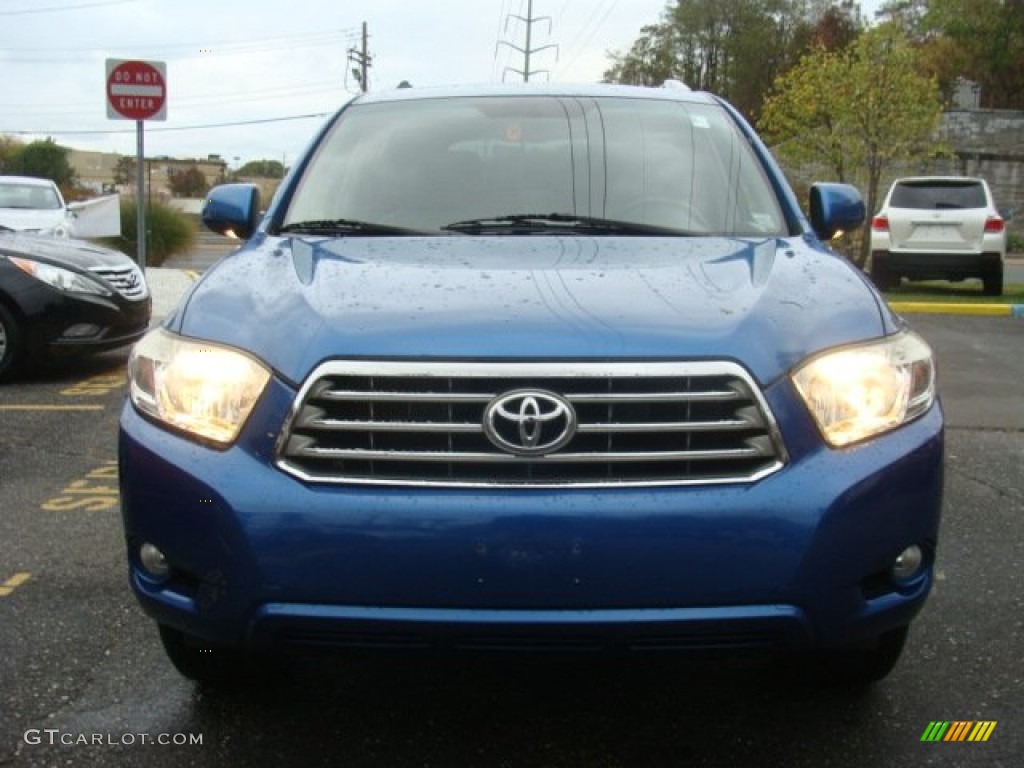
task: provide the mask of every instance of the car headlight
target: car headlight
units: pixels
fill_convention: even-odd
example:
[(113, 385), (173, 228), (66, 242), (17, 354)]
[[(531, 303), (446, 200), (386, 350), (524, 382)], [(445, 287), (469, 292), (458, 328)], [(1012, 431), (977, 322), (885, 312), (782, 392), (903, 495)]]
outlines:
[(269, 380), (270, 371), (256, 359), (231, 348), (181, 337), (162, 329), (149, 332), (136, 346), (129, 362), (129, 388), (131, 401), (141, 412), (169, 426), (221, 445), (230, 444), (237, 436)]
[(927, 411), (935, 400), (935, 377), (931, 349), (921, 337), (910, 331), (882, 341), (830, 351), (811, 359), (796, 370), (792, 379), (828, 443), (834, 447), (844, 446), (896, 428)]
[(69, 227), (66, 223), (60, 223), (51, 227), (41, 230), (39, 234), (51, 236), (58, 238), (67, 239), (71, 237), (71, 231)]
[(84, 293), (103, 296), (111, 296), (112, 292), (97, 281), (79, 273), (32, 259), (10, 256), (10, 261), (25, 272), (55, 288), (62, 291), (76, 293)]

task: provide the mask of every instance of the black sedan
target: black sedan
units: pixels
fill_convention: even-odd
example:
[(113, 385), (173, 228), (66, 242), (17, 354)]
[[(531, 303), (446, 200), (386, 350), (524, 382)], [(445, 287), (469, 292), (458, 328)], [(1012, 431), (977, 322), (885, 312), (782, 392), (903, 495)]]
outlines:
[(70, 354), (92, 353), (133, 343), (145, 333), (150, 321), (152, 300), (142, 270), (125, 254), (84, 241), (20, 234), (0, 226), (0, 380), (13, 376), (29, 362)]

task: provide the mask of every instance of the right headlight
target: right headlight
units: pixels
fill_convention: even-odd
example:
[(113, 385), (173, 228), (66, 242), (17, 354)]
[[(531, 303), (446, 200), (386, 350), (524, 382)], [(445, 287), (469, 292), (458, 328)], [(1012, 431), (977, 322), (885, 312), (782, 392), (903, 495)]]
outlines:
[(9, 260), (21, 270), (41, 281), (59, 290), (74, 293), (85, 293), (103, 296), (109, 296), (113, 294), (97, 281), (79, 273), (43, 262), (28, 258), (9, 256)]
[(894, 429), (924, 413), (935, 400), (935, 376), (931, 349), (921, 337), (911, 332), (905, 332), (881, 341), (833, 350), (812, 358), (797, 369), (792, 376), (795, 385), (828, 443), (835, 447), (844, 446)]
[(270, 379), (270, 371), (257, 360), (235, 349), (179, 336), (157, 328), (144, 337), (133, 350), (129, 365), (129, 391), (132, 402), (141, 412), (168, 426), (224, 447), (234, 441)]

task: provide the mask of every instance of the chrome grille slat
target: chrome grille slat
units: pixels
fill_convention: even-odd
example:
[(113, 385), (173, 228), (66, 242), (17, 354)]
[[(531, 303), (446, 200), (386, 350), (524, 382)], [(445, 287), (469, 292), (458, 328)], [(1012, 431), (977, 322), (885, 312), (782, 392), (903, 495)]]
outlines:
[[(580, 487), (694, 485), (753, 482), (780, 469), (788, 459), (770, 411), (755, 382), (741, 367), (728, 361), (587, 363), (435, 361), (331, 361), (320, 366), (302, 386), (278, 445), (278, 467), (308, 482), (417, 486), (508, 487)], [(575, 414), (575, 431), (566, 445), (542, 455), (518, 455), (499, 448), (483, 423), (486, 408), (494, 399), (519, 391), (550, 393), (570, 404)]]
[(318, 419), (311, 419), (302, 423), (303, 427), (307, 427), (332, 431), (354, 431), (401, 432), (443, 433), (480, 434), (484, 432), (482, 425), (470, 423), (438, 422), (431, 422), (425, 423), (389, 421), (385, 422), (363, 421), (345, 421)]
[(726, 402), (742, 399), (741, 395), (733, 391), (720, 391), (701, 393), (673, 392), (637, 395), (591, 394), (574, 394), (566, 398), (573, 403), (607, 403), (611, 404), (620, 403), (690, 402), (711, 401)]
[(104, 280), (119, 293), (126, 298), (135, 300), (144, 298), (148, 292), (145, 280), (140, 269), (134, 265), (124, 267), (94, 267), (90, 271)]
[(730, 431), (750, 428), (753, 424), (744, 420), (729, 420), (718, 422), (671, 422), (649, 423), (619, 424), (579, 424), (577, 432), (588, 433), (638, 434), (648, 432), (673, 432)]
[(447, 402), (480, 403), (486, 404), (498, 394), (420, 393), (382, 392), (363, 392), (327, 390), (316, 397), (328, 401), (380, 402), (449, 403)]
[[(508, 454), (496, 453), (385, 451), (374, 451), (350, 449), (299, 448), (292, 455), (299, 457), (321, 457), (341, 459), (407, 461), (438, 462), (464, 461), (474, 463), (511, 463), (524, 461), (521, 457)], [(537, 462), (560, 463), (602, 463), (610, 461), (632, 462), (649, 461), (712, 461), (710, 460), (760, 456), (764, 453), (753, 448), (744, 450), (722, 451), (685, 451), (667, 452), (584, 454), (560, 453), (535, 457), (530, 460)]]

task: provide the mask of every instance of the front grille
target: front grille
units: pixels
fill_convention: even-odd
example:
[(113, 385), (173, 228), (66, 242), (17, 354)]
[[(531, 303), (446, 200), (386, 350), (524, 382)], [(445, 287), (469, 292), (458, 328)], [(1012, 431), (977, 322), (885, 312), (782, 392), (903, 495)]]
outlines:
[(124, 297), (131, 300), (143, 299), (149, 294), (142, 271), (135, 265), (115, 268), (109, 267), (94, 267), (90, 271), (100, 277)]
[[(291, 474), (311, 482), (409, 485), (565, 487), (638, 486), (752, 482), (781, 468), (786, 455), (771, 415), (753, 380), (740, 366), (727, 362), (663, 363), (438, 363), (339, 361), (324, 364), (313, 373), (300, 392), (278, 448), (279, 466)], [(546, 454), (521, 455), (502, 448), (485, 426), (489, 405), (510, 393), (537, 393), (540, 399), (552, 397), (569, 404), (576, 420), (569, 439)]]

